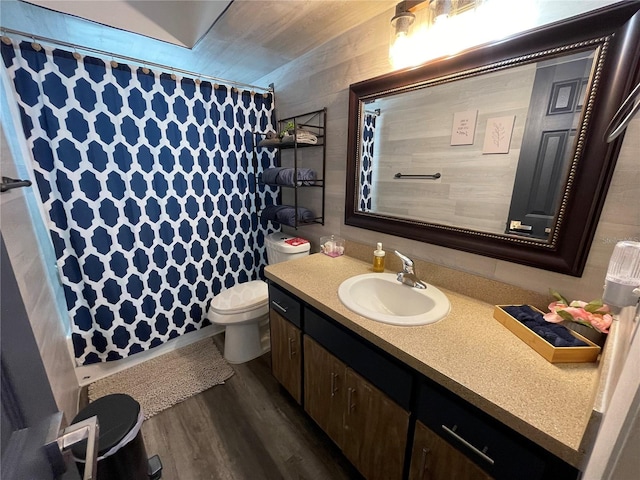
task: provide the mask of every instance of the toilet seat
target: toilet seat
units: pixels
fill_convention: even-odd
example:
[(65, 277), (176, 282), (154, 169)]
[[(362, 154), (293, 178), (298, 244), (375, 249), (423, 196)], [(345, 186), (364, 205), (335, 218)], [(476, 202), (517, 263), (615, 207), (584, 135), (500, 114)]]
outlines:
[(268, 285), (263, 280), (256, 280), (236, 285), (222, 292), (214, 297), (210, 304), (208, 314), (208, 319), (214, 323), (221, 324), (225, 324), (240, 323), (253, 320), (257, 318), (268, 314)]

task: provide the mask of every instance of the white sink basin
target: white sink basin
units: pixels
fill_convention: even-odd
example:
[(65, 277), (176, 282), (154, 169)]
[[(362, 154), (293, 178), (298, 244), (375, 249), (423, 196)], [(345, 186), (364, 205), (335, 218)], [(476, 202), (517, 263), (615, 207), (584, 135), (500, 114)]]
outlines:
[(402, 284), (396, 280), (396, 274), (388, 273), (371, 273), (356, 276), (346, 280), (339, 286), (338, 293), (341, 302), (350, 310), (366, 318), (388, 324), (406, 326), (424, 325), (436, 322), (447, 316), (450, 310), (450, 303), (445, 294), (432, 285), (428, 285), (426, 289), (419, 289)]

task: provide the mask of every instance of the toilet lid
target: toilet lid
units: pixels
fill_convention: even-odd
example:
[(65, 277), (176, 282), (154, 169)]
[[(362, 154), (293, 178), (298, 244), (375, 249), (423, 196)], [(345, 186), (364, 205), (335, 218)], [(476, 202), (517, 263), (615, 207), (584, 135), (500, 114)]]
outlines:
[(213, 297), (209, 309), (211, 311), (222, 314), (229, 314), (242, 312), (254, 309), (263, 305), (268, 302), (268, 286), (264, 281), (258, 280), (238, 284), (228, 289)]

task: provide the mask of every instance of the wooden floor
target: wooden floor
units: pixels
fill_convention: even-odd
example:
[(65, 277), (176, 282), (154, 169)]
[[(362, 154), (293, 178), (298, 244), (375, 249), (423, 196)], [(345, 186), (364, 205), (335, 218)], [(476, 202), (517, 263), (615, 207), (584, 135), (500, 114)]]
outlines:
[[(241, 365), (234, 365), (235, 374), (223, 385), (216, 386), (168, 409), (144, 422), (142, 429), (148, 456), (159, 455), (163, 465), (162, 480), (228, 479), (233, 480), (290, 479), (333, 480), (362, 478), (345, 458), (340, 451), (280, 386), (270, 373), (270, 358), (269, 354)], [(223, 335), (218, 335), (215, 340), (222, 352)]]

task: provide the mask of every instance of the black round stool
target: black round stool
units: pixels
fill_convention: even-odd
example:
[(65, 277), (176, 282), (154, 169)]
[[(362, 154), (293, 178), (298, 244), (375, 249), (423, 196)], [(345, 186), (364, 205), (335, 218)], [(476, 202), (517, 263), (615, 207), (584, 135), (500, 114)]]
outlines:
[[(99, 426), (97, 476), (98, 480), (150, 480), (150, 470), (139, 419), (141, 412), (140, 404), (130, 396), (123, 394), (113, 394), (99, 398), (80, 411), (70, 424), (73, 424), (94, 416), (98, 417)], [(84, 460), (86, 456), (86, 442), (82, 442), (72, 447), (72, 452), (76, 459)], [(76, 462), (81, 475), (84, 473), (84, 462)]]

